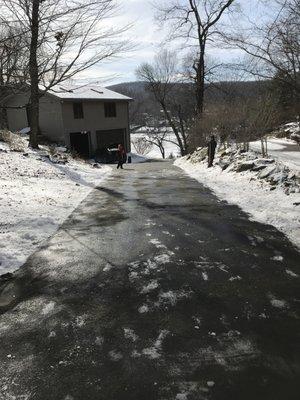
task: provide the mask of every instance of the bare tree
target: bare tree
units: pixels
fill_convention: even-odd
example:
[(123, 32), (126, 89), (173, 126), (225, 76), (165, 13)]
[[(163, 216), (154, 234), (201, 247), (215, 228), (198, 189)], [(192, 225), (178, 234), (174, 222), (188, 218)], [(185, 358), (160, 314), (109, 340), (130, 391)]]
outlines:
[(177, 59), (174, 54), (167, 50), (163, 50), (156, 56), (153, 64), (146, 63), (141, 65), (137, 70), (137, 76), (146, 82), (147, 86), (160, 106), (164, 116), (165, 122), (172, 130), (176, 138), (176, 143), (178, 146), (182, 155), (186, 154), (188, 150), (188, 143), (187, 139), (188, 133), (188, 119), (195, 113), (189, 101), (184, 104), (182, 93), (188, 86), (182, 87), (182, 82), (178, 80)]
[(152, 146), (152, 144), (148, 142), (144, 136), (140, 137), (140, 135), (138, 138), (134, 138), (132, 141), (133, 146), (137, 154), (144, 155), (148, 154), (151, 150)]
[(200, 119), (196, 119), (194, 125), (191, 129), (189, 138), (192, 148), (202, 147), (206, 145), (211, 134), (217, 136), (221, 145), (225, 147), (229, 142), (231, 146), (234, 143), (237, 147), (247, 151), (249, 150), (249, 142), (260, 140), (263, 157), (268, 155), (267, 142), (267, 136), (277, 128), (280, 120), (277, 110), (277, 101), (269, 91), (254, 98), (248, 98), (245, 96), (232, 97), (228, 96), (225, 101), (218, 103), (209, 106)]
[(168, 1), (166, 5), (157, 5), (159, 12), (160, 22), (170, 24), (170, 29), (169, 40), (184, 40), (184, 47), (192, 48), (192, 52), (191, 65), (189, 69), (191, 77), (195, 83), (195, 87), (196, 101), (198, 113), (202, 114), (204, 107), (204, 98), (206, 67), (206, 50), (208, 41), (213, 41), (217, 32), (217, 28), (223, 14), (229, 10), (234, 0), (174, 0)]
[[(168, 126), (167, 128), (165, 125), (165, 120), (157, 118), (158, 117), (151, 117), (153, 118), (148, 119), (146, 123), (146, 129), (145, 140), (150, 144), (158, 148), (163, 159), (165, 159), (166, 155), (165, 152), (165, 148), (166, 142), (170, 142)], [(174, 143), (178, 146), (178, 142)]]
[(31, 127), (30, 145), (37, 148), (39, 99), (41, 95), (60, 83), (69, 79), (91, 67), (101, 61), (112, 57), (128, 49), (128, 43), (119, 37), (128, 27), (115, 28), (108, 24), (108, 19), (113, 16), (117, 8), (116, 0), (86, 0), (82, 3), (75, 0), (3, 0), (3, 12), (0, 23), (5, 26), (11, 26), (15, 23), (22, 27), (22, 34), (26, 33), (29, 37), (29, 55)]
[(8, 97), (15, 91), (23, 87), (28, 76), (28, 69), (26, 51), (26, 37), (22, 36), (20, 37), (14, 34), (19, 30), (14, 31), (9, 27), (0, 27), (0, 129), (4, 129), (8, 128), (7, 114), (7, 110), (4, 104)]
[(299, 105), (300, 87), (300, 4), (299, 0), (274, 0), (268, 3), (269, 7), (271, 2), (272, 9), (276, 10), (272, 20), (259, 24), (255, 21), (250, 21), (247, 29), (244, 27), (229, 35), (225, 35), (225, 42), (231, 47), (236, 47), (244, 51), (249, 57), (246, 65), (239, 65), (247, 72), (264, 79), (273, 79), (274, 77), (286, 87), (286, 89), (292, 91), (295, 95), (296, 101)]

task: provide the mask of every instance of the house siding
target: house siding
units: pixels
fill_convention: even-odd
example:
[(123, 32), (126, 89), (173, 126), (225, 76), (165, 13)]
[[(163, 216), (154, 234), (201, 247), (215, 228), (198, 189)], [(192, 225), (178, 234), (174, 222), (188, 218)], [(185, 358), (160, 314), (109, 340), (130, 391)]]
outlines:
[(128, 110), (128, 101), (119, 102), (121, 101), (115, 101), (116, 105), (116, 117), (109, 118), (105, 118), (104, 101), (90, 101), (82, 101), (84, 117), (83, 119), (75, 119), (73, 111), (73, 101), (64, 101), (62, 105), (62, 110), (64, 130), (66, 144), (70, 146), (70, 133), (81, 131), (89, 131), (91, 140), (91, 153), (93, 154), (96, 150), (98, 146), (96, 132), (102, 130), (104, 131), (118, 129), (124, 129), (126, 134), (126, 143), (127, 149), (130, 149)]
[[(9, 108), (7, 110), (8, 125), (10, 130), (13, 131), (18, 131), (28, 126), (27, 115), (26, 108), (15, 109)], [(29, 95), (26, 93), (21, 93), (23, 94), (18, 94), (9, 99), (6, 104), (9, 107), (25, 107), (28, 102)]]
[[(63, 130), (62, 107), (60, 100), (48, 95), (46, 95), (40, 98), (40, 109), (39, 124), (42, 135), (53, 141), (60, 142), (64, 141)], [(27, 118), (26, 108), (16, 109), (8, 108), (8, 123), (10, 131), (17, 131), (28, 126), (29, 124)], [(18, 94), (11, 98), (7, 103), (7, 107), (24, 107), (29, 101), (29, 93), (22, 94)]]
[[(86, 131), (90, 132), (90, 155), (94, 154), (98, 147), (96, 131), (124, 130), (125, 136), (125, 145), (128, 151), (130, 151), (130, 143), (129, 112), (128, 114), (129, 101), (110, 100), (116, 104), (116, 117), (105, 117), (104, 100), (82, 100), (84, 119), (74, 119), (73, 103), (81, 100), (62, 100), (50, 94), (46, 94), (40, 98), (40, 126), (41, 134), (54, 142), (63, 143), (70, 148), (70, 133)], [(8, 108), (8, 117), (9, 129), (13, 131), (17, 131), (29, 125), (25, 106), (29, 101), (29, 92), (15, 95), (6, 103), (8, 107), (25, 107), (20, 109), (14, 109)]]

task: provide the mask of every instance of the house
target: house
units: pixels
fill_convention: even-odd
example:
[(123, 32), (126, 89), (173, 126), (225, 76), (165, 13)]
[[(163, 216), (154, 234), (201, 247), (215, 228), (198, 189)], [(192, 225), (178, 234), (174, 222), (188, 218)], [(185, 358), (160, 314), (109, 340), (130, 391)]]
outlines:
[[(129, 103), (132, 99), (116, 92), (96, 86), (61, 86), (53, 89), (44, 94), (40, 99), (40, 133), (50, 141), (64, 144), (69, 148), (74, 150), (83, 156), (90, 157), (102, 149), (112, 145), (123, 144), (127, 151), (130, 151), (129, 105)], [(25, 127), (30, 126), (28, 108), (25, 107), (29, 100), (29, 91), (24, 93), (14, 94), (7, 102), (8, 124), (10, 131), (18, 131)]]

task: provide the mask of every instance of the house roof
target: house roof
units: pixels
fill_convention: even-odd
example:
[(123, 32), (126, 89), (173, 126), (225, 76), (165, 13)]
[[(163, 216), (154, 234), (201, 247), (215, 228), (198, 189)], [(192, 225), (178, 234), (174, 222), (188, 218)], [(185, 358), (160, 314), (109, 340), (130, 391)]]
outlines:
[(98, 86), (91, 85), (83, 86), (75, 86), (65, 85), (61, 84), (63, 85), (59, 85), (48, 91), (48, 93), (54, 96), (63, 100), (110, 100), (129, 101), (133, 100), (131, 98), (123, 95), (114, 91)]

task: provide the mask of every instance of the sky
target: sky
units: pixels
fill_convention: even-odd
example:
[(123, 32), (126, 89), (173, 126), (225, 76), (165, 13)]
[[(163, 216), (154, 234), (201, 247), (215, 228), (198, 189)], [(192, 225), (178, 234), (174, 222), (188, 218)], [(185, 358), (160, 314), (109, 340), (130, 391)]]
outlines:
[[(117, 83), (133, 81), (137, 80), (135, 73), (137, 67), (144, 62), (152, 62), (155, 55), (158, 50), (165, 35), (166, 31), (157, 24), (155, 18), (156, 11), (152, 4), (152, 0), (119, 0), (120, 6), (118, 13), (110, 22), (112, 25), (123, 26), (130, 23), (134, 26), (124, 35), (134, 44), (134, 49), (124, 55), (112, 60), (97, 65), (82, 74), (80, 78), (87, 81), (105, 84), (105, 86)], [(262, 19), (275, 13), (270, 6), (272, 0), (268, 1), (264, 0), (240, 0), (238, 1), (244, 14), (251, 19), (258, 20)], [(209, 55), (219, 60), (228, 61), (242, 57), (241, 52), (234, 50), (226, 50), (219, 47), (215, 47), (208, 50)], [(226, 16), (224, 22), (236, 25), (241, 23), (241, 19), (236, 15), (229, 20)], [(172, 47), (176, 52), (176, 46)], [(244, 18), (242, 24), (246, 23)]]

